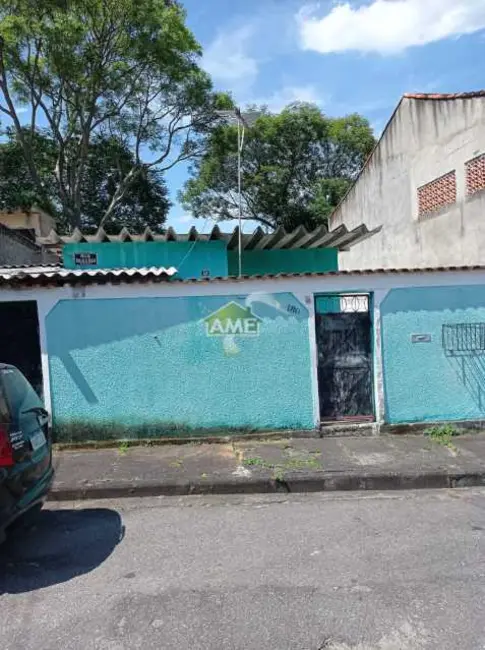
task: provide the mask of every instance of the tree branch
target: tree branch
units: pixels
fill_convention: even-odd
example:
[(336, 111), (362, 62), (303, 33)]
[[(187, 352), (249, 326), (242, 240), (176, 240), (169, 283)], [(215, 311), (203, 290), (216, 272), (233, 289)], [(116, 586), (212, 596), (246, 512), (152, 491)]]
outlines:
[(6, 113), (12, 120), (14, 124), (16, 133), (23, 150), (27, 166), (34, 185), (42, 198), (48, 203), (49, 202), (41, 180), (34, 163), (33, 159), (31, 143), (27, 143), (24, 133), (8, 88), (8, 80), (5, 67), (4, 54), (4, 40), (0, 36), (0, 89), (2, 92), (8, 108), (8, 111), (2, 107), (2, 111)]
[(97, 228), (101, 228), (110, 217), (114, 210), (121, 200), (132, 182), (140, 171), (139, 167), (135, 166), (130, 169), (130, 170), (118, 184), (109, 204)]

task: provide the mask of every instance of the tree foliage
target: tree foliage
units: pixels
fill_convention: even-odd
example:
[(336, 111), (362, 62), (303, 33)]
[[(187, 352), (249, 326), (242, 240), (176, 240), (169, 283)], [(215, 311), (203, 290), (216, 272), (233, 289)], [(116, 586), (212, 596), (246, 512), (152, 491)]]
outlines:
[[(32, 185), (44, 204), (51, 203), (50, 188), (45, 185), (39, 162), (34, 153), (38, 129), (43, 127), (55, 146), (56, 157), (52, 172), (61, 212), (71, 227), (81, 225), (83, 216), (83, 184), (93, 151), (99, 138), (129, 152), (112, 183), (114, 188), (101, 216), (101, 223), (109, 221), (136, 182), (154, 169), (162, 173), (181, 161), (191, 159), (200, 149), (201, 141), (214, 116), (213, 108), (219, 106), (220, 98), (212, 93), (210, 78), (199, 68), (200, 47), (185, 23), (185, 15), (179, 4), (168, 0), (23, 0), (2, 0), (0, 7), (0, 111), (7, 117), (17, 136)], [(28, 116), (30, 125), (26, 129), (20, 109)]]
[[(47, 209), (57, 209), (58, 230), (65, 231), (69, 226), (63, 216), (53, 172), (58, 155), (56, 142), (43, 133), (36, 132), (31, 136), (32, 157), (45, 191), (43, 196), (39, 195), (37, 189), (30, 176), (20, 142), (12, 128), (7, 133), (7, 141), (0, 143), (0, 209), (30, 208), (35, 205)], [(94, 231), (99, 227), (101, 219), (110, 203), (123, 174), (133, 166), (133, 156), (130, 150), (116, 141), (97, 136), (89, 145), (81, 186), (81, 229), (87, 232)], [(140, 233), (147, 225), (155, 230), (160, 229), (165, 222), (170, 205), (167, 195), (167, 188), (160, 172), (155, 169), (142, 169), (132, 183), (129, 190), (116, 205), (109, 218), (103, 223), (107, 232), (118, 232), (123, 226)]]
[[(314, 104), (291, 104), (279, 114), (270, 114), (263, 108), (259, 109), (262, 113), (246, 131), (244, 147), (242, 151), (242, 197), (243, 219), (257, 221), (271, 229), (281, 225), (291, 230), (301, 224), (311, 228), (323, 223), (348, 189), (376, 142), (367, 120), (357, 114), (339, 118), (327, 118)], [(238, 218), (237, 166), (237, 126), (225, 123), (214, 128), (205, 153), (191, 165), (191, 176), (180, 196), (182, 203), (198, 217), (215, 218), (221, 220)]]

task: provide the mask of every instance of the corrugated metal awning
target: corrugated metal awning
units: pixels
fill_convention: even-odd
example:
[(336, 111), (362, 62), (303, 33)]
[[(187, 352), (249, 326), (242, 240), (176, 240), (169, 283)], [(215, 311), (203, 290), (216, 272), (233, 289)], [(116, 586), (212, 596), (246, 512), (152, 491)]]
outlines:
[[(378, 232), (380, 228), (370, 231), (364, 224), (349, 231), (344, 224), (329, 233), (327, 227), (323, 225), (311, 231), (302, 226), (293, 231), (287, 232), (283, 227), (267, 234), (260, 226), (251, 234), (242, 233), (242, 250), (310, 249), (325, 248), (337, 248), (341, 250), (345, 250)], [(171, 226), (164, 234), (156, 234), (149, 227), (141, 234), (132, 234), (125, 227), (116, 235), (109, 235), (101, 228), (94, 234), (83, 234), (78, 228), (70, 235), (60, 235), (53, 230), (49, 236), (38, 240), (43, 245), (49, 247), (58, 247), (64, 244), (82, 243), (165, 242), (175, 242), (222, 241), (226, 243), (229, 250), (238, 250), (239, 232), (238, 227), (231, 233), (223, 233), (217, 224), (209, 234), (199, 233), (195, 227), (191, 228), (188, 233), (178, 234)]]
[(109, 284), (140, 283), (170, 281), (174, 283), (185, 284), (225, 283), (249, 281), (304, 278), (329, 278), (339, 276), (362, 276), (443, 273), (444, 272), (462, 272), (485, 271), (485, 266), (481, 265), (465, 266), (434, 267), (418, 268), (385, 268), (299, 273), (284, 273), (244, 276), (239, 277), (233, 276), (185, 279), (175, 277), (177, 272), (174, 267), (166, 268), (160, 267), (82, 270), (69, 270), (59, 266), (21, 267), (0, 267), (0, 287), (33, 286), (53, 286), (69, 284)]
[(95, 284), (140, 282), (147, 281), (168, 281), (178, 272), (174, 267), (154, 267), (110, 269), (68, 269), (58, 266), (43, 265), (28, 267), (0, 267), (0, 286), (33, 285)]

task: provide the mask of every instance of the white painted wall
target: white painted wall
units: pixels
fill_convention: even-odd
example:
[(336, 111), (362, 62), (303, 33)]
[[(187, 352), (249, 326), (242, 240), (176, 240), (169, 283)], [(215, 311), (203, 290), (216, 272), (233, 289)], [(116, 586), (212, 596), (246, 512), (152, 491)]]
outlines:
[[(364, 223), (371, 229), (382, 226), (381, 232), (339, 255), (339, 268), (345, 269), (406, 268), (471, 265), (485, 262), (485, 190), (467, 198), (465, 182), (465, 163), (485, 151), (485, 96), (465, 99), (418, 100), (403, 98), (372, 157), (355, 185), (331, 219), (331, 230), (342, 224), (352, 228)], [(418, 220), (417, 188), (455, 169), (457, 184), (457, 203), (422, 222)]]

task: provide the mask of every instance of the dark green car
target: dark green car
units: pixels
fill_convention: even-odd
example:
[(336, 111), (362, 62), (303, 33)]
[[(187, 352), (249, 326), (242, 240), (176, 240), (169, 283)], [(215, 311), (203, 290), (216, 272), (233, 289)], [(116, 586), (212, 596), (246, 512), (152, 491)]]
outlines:
[(31, 511), (40, 509), (46, 497), (53, 480), (52, 455), (52, 447), (48, 427), (48, 414), (42, 402), (24, 375), (16, 367), (6, 364), (0, 363), (0, 542), (4, 541), (6, 528), (21, 516)]

